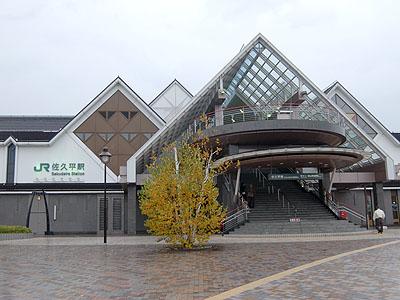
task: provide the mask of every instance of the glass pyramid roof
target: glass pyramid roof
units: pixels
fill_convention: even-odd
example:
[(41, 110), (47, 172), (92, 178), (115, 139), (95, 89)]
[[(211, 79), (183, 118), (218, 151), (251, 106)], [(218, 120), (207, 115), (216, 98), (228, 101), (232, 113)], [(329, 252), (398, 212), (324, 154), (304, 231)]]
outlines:
[(347, 142), (340, 147), (364, 150), (370, 154), (368, 158), (350, 167), (350, 170), (384, 161), (384, 156), (368, 139), (367, 135), (355, 127), (347, 115), (340, 111), (336, 105), (328, 100), (323, 92), (317, 87), (264, 37), (260, 33), (201, 90), (171, 122), (168, 126), (156, 133), (150, 143), (135, 155), (137, 172), (143, 174), (146, 164), (150, 163), (150, 156), (160, 153), (162, 146), (178, 139), (204, 113), (213, 111), (215, 101), (221, 78), (228, 97), (222, 105), (228, 109), (240, 104), (248, 107), (256, 111), (272, 111), (289, 106), (298, 108), (300, 112), (297, 118), (340, 123), (345, 129)]

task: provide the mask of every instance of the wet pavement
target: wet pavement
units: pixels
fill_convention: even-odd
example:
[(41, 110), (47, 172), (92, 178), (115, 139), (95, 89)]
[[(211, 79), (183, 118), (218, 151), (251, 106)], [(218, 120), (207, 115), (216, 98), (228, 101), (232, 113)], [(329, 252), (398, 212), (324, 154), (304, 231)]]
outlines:
[[(58, 238), (54, 237), (15, 241), (0, 241), (0, 299), (193, 299), (203, 299), (267, 276), (323, 258), (341, 253), (382, 243), (397, 239), (398, 233), (382, 237), (371, 234), (359, 236), (333, 237), (290, 237), (286, 238), (238, 237), (215, 237), (212, 241), (214, 247), (208, 250), (196, 251), (178, 251), (166, 249), (164, 245), (156, 244), (156, 239), (149, 237), (110, 237), (110, 245), (101, 245), (101, 237)], [(361, 288), (363, 284), (371, 289), (396, 284), (396, 288), (400, 286), (398, 279), (382, 280), (371, 286), (369, 281), (377, 279), (373, 275), (377, 268), (371, 267), (377, 263), (378, 252), (384, 250), (385, 258), (384, 263), (391, 266), (380, 276), (399, 275), (400, 251), (395, 251), (400, 245), (384, 247), (376, 252), (360, 254), (322, 265), (287, 277), (280, 280), (239, 295), (235, 299), (247, 299), (324, 298), (328, 286), (333, 298), (344, 298), (346, 288), (356, 288), (351, 283), (354, 279)], [(396, 260), (396, 264), (389, 264), (392, 260)], [(388, 289), (388, 295), (395, 295)]]
[(245, 299), (249, 300), (256, 299), (400, 299), (400, 244), (395, 244), (378, 249), (370, 250), (326, 263), (300, 272), (255, 288), (226, 299)]

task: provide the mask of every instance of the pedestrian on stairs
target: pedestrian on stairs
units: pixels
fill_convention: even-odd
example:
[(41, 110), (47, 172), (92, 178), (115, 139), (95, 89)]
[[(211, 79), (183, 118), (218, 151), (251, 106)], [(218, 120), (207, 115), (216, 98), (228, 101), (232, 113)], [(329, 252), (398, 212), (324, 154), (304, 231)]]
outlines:
[(251, 185), (250, 183), (249, 188), (247, 192), (247, 197), (248, 203), (250, 208), (254, 208), (254, 188), (252, 184)]
[(373, 220), (374, 220), (377, 231), (382, 234), (383, 232), (383, 221), (385, 218), (385, 214), (383, 210), (381, 210), (377, 205), (377, 209), (374, 212), (373, 216)]

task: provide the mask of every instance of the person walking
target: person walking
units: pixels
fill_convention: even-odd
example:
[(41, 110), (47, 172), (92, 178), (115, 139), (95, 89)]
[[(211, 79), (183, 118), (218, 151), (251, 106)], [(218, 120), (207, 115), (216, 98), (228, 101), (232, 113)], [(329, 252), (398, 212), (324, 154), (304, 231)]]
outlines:
[(377, 231), (382, 234), (383, 232), (383, 221), (385, 218), (385, 214), (383, 210), (381, 210), (377, 205), (377, 209), (374, 212), (373, 216), (373, 220), (374, 220)]
[(249, 205), (250, 208), (254, 208), (254, 188), (252, 184), (251, 183), (247, 192), (247, 197)]

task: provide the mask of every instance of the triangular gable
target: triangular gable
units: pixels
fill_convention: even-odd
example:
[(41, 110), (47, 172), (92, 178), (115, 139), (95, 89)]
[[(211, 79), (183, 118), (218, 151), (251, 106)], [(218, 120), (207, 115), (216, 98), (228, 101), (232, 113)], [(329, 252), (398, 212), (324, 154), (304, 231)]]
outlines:
[[(377, 133), (385, 134), (390, 140), (396, 144), (400, 145), (398, 141), (386, 127), (352, 94), (338, 81), (336, 81), (333, 83), (324, 90), (324, 92), (330, 100), (334, 102), (339, 100), (343, 100), (345, 104), (346, 104), (363, 120)], [(355, 118), (354, 120), (356, 124), (361, 123), (359, 127), (363, 130), (364, 122), (356, 122), (359, 121)], [(343, 108), (347, 108), (342, 106), (342, 110), (345, 114), (346, 112)], [(339, 99), (335, 99), (335, 96), (339, 96)], [(366, 130), (367, 135), (370, 130)]]
[(395, 164), (400, 164), (400, 143), (386, 127), (359, 101), (339, 82), (336, 81), (324, 90), (328, 98), (334, 103), (351, 119), (352, 123), (371, 138), (376, 148), (381, 148), (384, 153), (393, 160)]
[(100, 107), (114, 94), (118, 91), (122, 93), (129, 101), (149, 118), (158, 128), (162, 128), (165, 124), (161, 117), (138, 95), (119, 77), (114, 80), (87, 105), (67, 124), (60, 131), (49, 143), (52, 143), (62, 134), (67, 131), (73, 131), (78, 127), (92, 114)]
[(163, 118), (166, 123), (169, 123), (172, 119), (187, 102), (191, 100), (193, 96), (179, 81), (175, 79), (148, 105), (159, 114)]
[[(348, 142), (343, 146), (367, 151), (371, 154), (369, 158), (358, 163), (358, 167), (377, 163), (385, 159), (385, 155), (371, 142), (370, 138), (356, 127), (347, 116), (340, 111), (336, 105), (331, 103), (323, 92), (296, 67), (260, 33), (246, 46), (240, 51), (238, 55), (209, 82), (170, 123), (168, 127), (158, 132), (149, 143), (143, 146), (128, 163), (134, 165), (139, 173), (143, 171), (152, 153), (159, 153), (162, 146), (175, 140), (203, 113), (207, 112), (216, 98), (221, 78), (228, 97), (224, 104), (229, 107), (232, 98), (238, 95), (241, 101), (253, 107), (261, 110), (270, 109), (277, 109), (289, 103), (300, 108), (303, 114), (301, 118), (324, 121), (344, 122)], [(128, 180), (136, 178), (128, 175)]]

